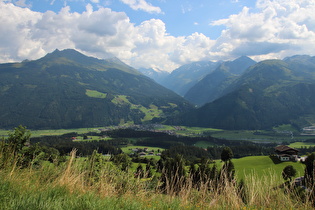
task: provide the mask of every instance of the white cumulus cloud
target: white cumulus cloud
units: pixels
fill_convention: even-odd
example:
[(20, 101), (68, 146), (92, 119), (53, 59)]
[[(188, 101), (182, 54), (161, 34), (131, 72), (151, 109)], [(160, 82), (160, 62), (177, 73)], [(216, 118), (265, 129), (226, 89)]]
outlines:
[[(152, 19), (144, 21), (140, 25), (135, 25), (124, 12), (116, 12), (104, 7), (99, 7), (95, 11), (89, 3), (83, 13), (73, 12), (69, 6), (64, 7), (58, 12), (49, 11), (42, 13), (33, 11), (26, 7), (20, 7), (7, 1), (0, 0), (0, 62), (21, 61), (25, 59), (37, 59), (56, 49), (74, 48), (88, 55), (104, 58), (115, 56), (135, 68), (143, 67), (147, 68), (152, 67), (170, 71), (184, 64), (200, 60), (222, 60), (233, 59), (242, 55), (247, 55), (258, 60), (269, 58), (278, 58), (298, 54), (307, 54), (314, 55), (315, 46), (311, 43), (315, 43), (315, 0), (258, 0), (255, 8), (244, 7), (241, 12), (232, 15), (225, 19), (213, 21), (211, 25), (220, 25), (225, 27), (219, 38), (213, 40), (201, 33), (196, 32), (186, 36), (173, 36), (168, 34), (165, 23), (159, 19)], [(157, 9), (145, 1), (131, 1), (123, 0), (130, 5), (138, 5), (137, 9), (146, 6)]]
[(280, 58), (295, 54), (314, 54), (314, 47), (308, 43), (315, 43), (315, 17), (313, 13), (315, 10), (315, 0), (303, 0), (299, 1), (291, 0), (257, 0), (256, 7), (253, 11), (245, 6), (239, 14), (232, 15), (227, 18), (211, 22), (212, 25), (222, 25), (226, 27), (217, 41), (215, 46), (212, 50), (214, 55), (220, 56), (233, 57), (243, 55), (249, 55), (259, 59), (272, 58)]

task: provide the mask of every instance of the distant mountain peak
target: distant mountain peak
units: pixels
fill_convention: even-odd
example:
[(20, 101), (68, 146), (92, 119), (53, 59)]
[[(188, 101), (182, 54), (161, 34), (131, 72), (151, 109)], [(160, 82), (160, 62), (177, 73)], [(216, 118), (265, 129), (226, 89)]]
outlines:
[(252, 59), (246, 56), (242, 56), (232, 61), (234, 63), (252, 63), (253, 64), (257, 62)]
[(140, 74), (137, 70), (126, 64), (116, 57), (114, 57), (107, 59), (100, 59), (93, 57), (87, 56), (76, 50), (72, 49), (67, 49), (61, 50), (56, 49), (52, 53), (48, 53), (47, 55), (40, 59), (39, 60), (39, 61), (48, 63), (52, 64), (59, 63), (67, 64), (65, 63), (84, 66), (94, 70), (105, 71), (110, 68), (115, 68), (122, 71), (134, 74)]
[(1, 103), (0, 116), (0, 128), (11, 128), (21, 124), (31, 128), (41, 129), (54, 128), (95, 127), (110, 125), (117, 125), (125, 122), (138, 124), (150, 122), (152, 119), (156, 123), (175, 113), (184, 111), (192, 108), (187, 101), (148, 78), (142, 75), (136, 70), (115, 58), (104, 60), (86, 56), (74, 50), (69, 49), (60, 51), (58, 49), (39, 59), (24, 63), (10, 63), (0, 64), (0, 84), (5, 88), (0, 88), (0, 99)]
[(95, 60), (100, 60), (96, 58), (89, 57), (73, 49), (65, 49), (63, 50), (55, 49), (53, 52), (49, 53), (41, 59), (51, 59), (63, 57), (68, 59), (71, 60), (77, 61), (81, 61), (81, 59), (86, 58), (94, 59)]
[(308, 59), (312, 57), (308, 55), (293, 55), (295, 56), (286, 57), (282, 60), (284, 61), (296, 59)]

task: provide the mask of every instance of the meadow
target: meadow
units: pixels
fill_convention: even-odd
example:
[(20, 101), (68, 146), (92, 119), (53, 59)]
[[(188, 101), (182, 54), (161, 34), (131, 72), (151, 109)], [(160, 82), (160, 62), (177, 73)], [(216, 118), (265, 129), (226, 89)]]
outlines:
[[(20, 156), (22, 149), (15, 152), (15, 147), (6, 146), (3, 141), (0, 148), (0, 203), (1, 209), (88, 209), (222, 209), (276, 209), (280, 208), (295, 209), (313, 209), (312, 202), (308, 199), (311, 195), (299, 188), (295, 189), (285, 185), (281, 175), (283, 168), (288, 165), (292, 165), (298, 172), (296, 177), (304, 175), (304, 165), (297, 162), (289, 162), (275, 163), (267, 156), (253, 156), (236, 159), (232, 159), (236, 172), (236, 177), (231, 181), (222, 174), (215, 179), (204, 182), (200, 181), (197, 189), (193, 184), (195, 179), (186, 171), (185, 178), (179, 180), (180, 191), (176, 191), (171, 184), (177, 175), (177, 166), (172, 177), (162, 180), (163, 171), (157, 173), (155, 169), (151, 168), (153, 177), (137, 178), (135, 171), (139, 163), (133, 163), (129, 169), (123, 170), (120, 165), (101, 154), (96, 152), (87, 157), (78, 157), (75, 150), (65, 159), (59, 162), (58, 159), (49, 161), (39, 159), (43, 154), (30, 155), (33, 159), (23, 159), (27, 156)], [(132, 152), (133, 148), (143, 148), (140, 146), (121, 147), (127, 153)], [(147, 147), (148, 150), (161, 151), (160, 147)], [(216, 160), (217, 167), (221, 168), (223, 162)], [(120, 154), (122, 158), (128, 155)], [(145, 168), (145, 163), (140, 164)], [(239, 180), (244, 180), (243, 185)]]
[(267, 176), (267, 177), (271, 174), (273, 174), (276, 179), (275, 181), (279, 183), (283, 182), (282, 173), (282, 171), (286, 166), (291, 165), (297, 170), (297, 174), (296, 177), (299, 177), (304, 175), (304, 173), (305, 165), (299, 162), (283, 162), (275, 164), (269, 156), (249, 156), (242, 158), (238, 159), (234, 159), (232, 160), (235, 166), (236, 174), (237, 178), (239, 179), (243, 179), (249, 176), (256, 176), (261, 178)]
[[(296, 141), (302, 142), (309, 139), (314, 139), (315, 137), (311, 135), (293, 135), (293, 138), (290, 134), (283, 132), (279, 131), (278, 133), (274, 131), (254, 130), (226, 130), (211, 128), (195, 127), (179, 126), (161, 125), (154, 129), (159, 130), (167, 130), (172, 131), (179, 135), (190, 136), (205, 136), (210, 135), (216, 138), (220, 138), (230, 140), (246, 140), (258, 142), (298, 142)], [(68, 129), (61, 129), (51, 130), (53, 129), (45, 130), (31, 130), (32, 136), (33, 137), (52, 135), (60, 135), (73, 132), (80, 134), (91, 132), (100, 132), (99, 129), (114, 129), (116, 126), (110, 126), (108, 127), (80, 128)], [(0, 129), (0, 136), (7, 136), (8, 130)], [(147, 116), (153, 117), (157, 114), (153, 110), (147, 112)], [(120, 126), (129, 126), (128, 122), (127, 124), (123, 124)], [(206, 147), (205, 145), (200, 147)], [(283, 129), (288, 127), (284, 127)], [(201, 145), (204, 143), (200, 143)]]
[(314, 147), (315, 145), (315, 143), (313, 142), (295, 142), (290, 144), (287, 146), (295, 148), (307, 147), (311, 146)]
[[(19, 169), (13, 166), (0, 169), (0, 203), (1, 209), (41, 209), (45, 210), (80, 209), (131, 209), (202, 209), (279, 209), (279, 207), (286, 209), (312, 209), (312, 204), (307, 199), (303, 201), (294, 192), (290, 193), (281, 188), (278, 188), (279, 184), (277, 180), (279, 175), (277, 172), (273, 172), (267, 173), (263, 176), (258, 176), (258, 173), (252, 174), (247, 174), (245, 178), (246, 188), (246, 197), (240, 196), (239, 188), (230, 182), (222, 182), (217, 189), (209, 190), (202, 185), (200, 190), (194, 189), (188, 182), (178, 194), (166, 194), (160, 191), (158, 185), (154, 184), (149, 179), (135, 179), (132, 172), (123, 172), (119, 170), (113, 165), (109, 163), (104, 164), (98, 171), (97, 177), (87, 172), (92, 168), (87, 166), (94, 163), (88, 160), (83, 162), (76, 158), (74, 152), (66, 162), (58, 166), (53, 164), (44, 164), (39, 168), (35, 169), (30, 167), (22, 169)], [(242, 164), (248, 164), (249, 159), (243, 158), (238, 161), (234, 160), (237, 170), (241, 170)], [(262, 162), (265, 157), (261, 157)], [(263, 164), (259, 167), (263, 168)]]
[[(90, 132), (99, 132), (98, 128), (99, 129), (104, 129), (104, 127), (97, 127), (93, 128), (82, 128), (64, 129), (56, 129), (38, 130), (30, 130), (32, 135), (32, 137), (47, 136), (58, 135), (62, 135), (67, 133), (71, 133), (75, 132), (79, 134), (82, 134)], [(0, 129), (0, 136), (6, 137), (8, 134), (9, 130)]]

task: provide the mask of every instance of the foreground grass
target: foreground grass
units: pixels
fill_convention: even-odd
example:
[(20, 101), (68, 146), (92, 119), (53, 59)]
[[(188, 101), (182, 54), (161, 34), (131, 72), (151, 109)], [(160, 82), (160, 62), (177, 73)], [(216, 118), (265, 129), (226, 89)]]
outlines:
[(284, 189), (278, 188), (277, 173), (271, 173), (261, 176), (254, 173), (246, 174), (244, 178), (246, 185), (246, 200), (242, 199), (236, 185), (232, 182), (222, 182), (217, 189), (209, 189), (205, 186), (201, 185), (199, 190), (193, 189), (189, 183), (189, 179), (178, 194), (164, 194), (158, 189), (159, 184), (150, 182), (148, 179), (135, 179), (132, 173), (122, 172), (110, 163), (106, 163), (99, 170), (93, 171), (94, 175), (91, 175), (92, 166), (97, 166), (92, 162), (86, 162), (86, 166), (80, 161), (73, 154), (65, 164), (57, 166), (50, 164), (46, 164), (41, 167), (36, 169), (32, 168), (18, 169), (13, 167), (0, 170), (0, 205), (1, 209), (42, 209), (46, 210), (63, 209), (175, 209), (279, 209), (279, 207), (286, 209), (312, 209), (310, 202), (302, 202), (295, 194), (284, 193)]

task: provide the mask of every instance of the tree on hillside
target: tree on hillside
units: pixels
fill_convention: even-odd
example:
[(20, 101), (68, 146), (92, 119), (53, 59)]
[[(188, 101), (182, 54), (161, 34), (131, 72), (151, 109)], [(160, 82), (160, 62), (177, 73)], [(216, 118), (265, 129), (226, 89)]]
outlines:
[(312, 186), (314, 182), (314, 165), (315, 157), (315, 153), (310, 154), (307, 158), (306, 158), (304, 163), (306, 166), (305, 170), (305, 174), (304, 176), (306, 180), (308, 186)]
[(289, 179), (291, 183), (292, 180), (292, 176), (293, 177), (295, 176), (297, 172), (295, 168), (291, 165), (289, 165), (285, 167), (282, 172), (282, 175), (284, 179), (285, 180)]
[(231, 160), (233, 156), (233, 153), (229, 146), (222, 149), (221, 156), (221, 160), (225, 162), (224, 163), (222, 167), (221, 172), (220, 174), (221, 178), (226, 178), (230, 181), (232, 181), (234, 179), (235, 173), (235, 168), (233, 162)]
[(226, 162), (233, 158), (233, 153), (231, 149), (229, 148), (231, 147), (227, 147), (223, 148), (223, 149), (221, 153), (221, 160), (225, 162)]
[(231, 160), (227, 160), (229, 161), (224, 162), (224, 166), (223, 164), (220, 175), (223, 176), (220, 178), (226, 178), (230, 181), (232, 181), (234, 179), (235, 175), (235, 168), (233, 162)]
[(144, 173), (145, 173), (141, 164), (139, 162), (137, 169), (136, 167), (135, 176), (137, 178), (143, 178), (144, 177)]
[(181, 155), (177, 154), (174, 158), (162, 157), (163, 158), (164, 166), (161, 173), (161, 179), (160, 179), (162, 183), (160, 187), (163, 192), (169, 194), (176, 194), (180, 192), (185, 183), (186, 179), (186, 174), (185, 163), (183, 158)]
[(21, 125), (17, 127), (13, 131), (8, 134), (9, 136), (7, 140), (8, 145), (12, 148), (14, 153), (18, 153), (21, 152), (22, 148), (25, 146), (29, 146), (30, 144), (30, 138), (31, 134), (29, 130), (28, 130), (23, 126)]
[(122, 154), (119, 154), (112, 156), (110, 160), (116, 165), (123, 171), (128, 171), (129, 167), (130, 167), (132, 162), (131, 161), (128, 155), (124, 153), (120, 153)]
[(45, 146), (42, 146), (38, 143), (30, 145), (30, 139), (31, 135), (30, 131), (26, 129), (26, 127), (20, 125), (13, 130), (8, 133), (8, 138), (0, 143), (0, 168), (6, 167), (15, 164), (21, 168), (32, 166), (38, 166), (44, 161), (48, 161), (57, 163), (60, 159), (60, 154), (57, 149)]

